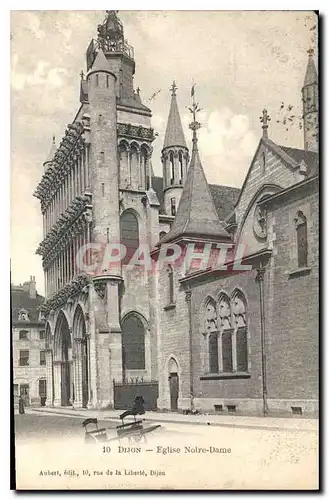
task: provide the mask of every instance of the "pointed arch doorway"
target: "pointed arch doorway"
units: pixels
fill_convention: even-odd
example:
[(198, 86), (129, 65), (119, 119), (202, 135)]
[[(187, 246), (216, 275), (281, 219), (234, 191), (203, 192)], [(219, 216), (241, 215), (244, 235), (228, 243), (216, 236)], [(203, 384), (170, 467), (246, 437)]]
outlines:
[(57, 393), (57, 397), (56, 399), (60, 401), (61, 406), (67, 406), (71, 404), (72, 391), (71, 390), (71, 382), (72, 376), (71, 372), (72, 350), (72, 344), (70, 330), (66, 317), (61, 310), (57, 319), (55, 334), (56, 341), (55, 352), (55, 393)]
[(170, 403), (170, 411), (178, 411), (179, 388), (179, 371), (177, 362), (174, 358), (170, 358), (168, 365), (168, 370), (169, 374), (168, 379), (169, 383)]
[(75, 312), (73, 322), (74, 353), (75, 361), (75, 372), (74, 395), (74, 401), (77, 406), (81, 406), (87, 408), (89, 400), (89, 345), (86, 333), (86, 325), (84, 315), (81, 306), (78, 305)]

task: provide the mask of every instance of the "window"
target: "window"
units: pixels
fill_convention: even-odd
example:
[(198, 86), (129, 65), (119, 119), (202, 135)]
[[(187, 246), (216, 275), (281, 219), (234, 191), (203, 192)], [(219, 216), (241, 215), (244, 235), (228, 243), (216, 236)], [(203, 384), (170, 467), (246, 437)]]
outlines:
[(28, 338), (28, 331), (26, 330), (20, 330), (19, 333), (19, 340), (27, 340)]
[(298, 267), (307, 267), (307, 256), (308, 252), (307, 245), (307, 220), (302, 211), (298, 211), (297, 216), (295, 219), (297, 238), (297, 249)]
[(44, 351), (40, 351), (40, 365), (46, 365), (46, 352)]
[(20, 396), (25, 399), (25, 403), (26, 405), (29, 401), (29, 384), (21, 384), (20, 387)]
[(211, 333), (209, 336), (209, 369), (210, 373), (217, 373), (218, 371), (218, 337), (216, 333)]
[(104, 183), (101, 183), (101, 188), (102, 196), (104, 197), (105, 190), (104, 185)]
[(98, 88), (99, 84), (99, 76), (97, 73), (95, 79), (96, 81), (96, 85)]
[(242, 293), (238, 290), (229, 298), (226, 294), (222, 293), (217, 301), (211, 298), (206, 303), (204, 315), (205, 331), (203, 334), (205, 340), (201, 354), (203, 357), (203, 364), (205, 372), (210, 374), (239, 372), (240, 373), (248, 373), (248, 332), (246, 316), (246, 302)]
[(173, 270), (171, 266), (169, 265), (167, 270), (168, 274), (168, 300), (169, 298), (168, 304), (173, 304), (174, 302), (174, 281)]
[(120, 221), (121, 243), (123, 245), (126, 247), (127, 251), (126, 255), (123, 261), (124, 265), (128, 264), (134, 254), (139, 246), (139, 231), (138, 222), (136, 217), (133, 212), (129, 211), (125, 211), (121, 216)]
[(29, 351), (27, 350), (20, 350), (19, 366), (29, 366)]
[(131, 314), (125, 318), (122, 324), (122, 346), (123, 366), (125, 370), (130, 369), (145, 369), (145, 336), (144, 325), (141, 319), (135, 314)]
[(46, 380), (44, 379), (40, 379), (39, 382), (39, 396), (42, 397), (46, 397), (47, 393), (46, 386)]
[(176, 215), (176, 202), (175, 198), (171, 198), (171, 215), (174, 216)]
[(159, 239), (161, 240), (166, 234), (166, 232), (165, 231), (161, 231), (159, 234)]
[(106, 75), (106, 86), (109, 87), (109, 75)]
[(183, 155), (181, 151), (179, 153), (179, 158), (180, 174), (180, 184), (183, 184), (184, 173), (183, 166)]
[(174, 171), (174, 156), (172, 150), (169, 155), (170, 167), (170, 183), (171, 185), (174, 184), (174, 176), (175, 178)]
[(39, 333), (39, 338), (40, 340), (44, 340), (45, 338), (45, 330), (40, 330)]

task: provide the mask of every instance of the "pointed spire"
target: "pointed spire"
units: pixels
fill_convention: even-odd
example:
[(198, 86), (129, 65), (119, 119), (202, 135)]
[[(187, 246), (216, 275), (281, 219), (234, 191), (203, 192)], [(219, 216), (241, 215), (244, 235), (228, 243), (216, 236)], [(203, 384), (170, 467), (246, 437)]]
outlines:
[(211, 240), (216, 240), (221, 239), (230, 240), (230, 236), (221, 224), (219, 220), (218, 216), (204, 171), (201, 162), (197, 145), (197, 136), (196, 131), (201, 127), (200, 123), (196, 121), (196, 112), (200, 110), (194, 99), (194, 93), (191, 93), (193, 100), (191, 111), (193, 115), (193, 122), (189, 125), (193, 132), (193, 144), (191, 160), (176, 216), (171, 229), (161, 240), (161, 244), (166, 243), (182, 236), (209, 238)]
[(52, 141), (52, 145), (47, 157), (46, 162), (45, 160), (44, 165), (48, 163), (52, 162), (57, 149), (55, 139), (55, 135), (53, 135)]
[(308, 61), (307, 68), (305, 76), (304, 85), (304, 87), (309, 86), (307, 85), (317, 84), (318, 78), (314, 60), (314, 50), (310, 48), (307, 52), (309, 56)]
[(170, 88), (171, 94), (171, 102), (165, 137), (163, 148), (164, 149), (168, 147), (179, 146), (183, 147), (187, 149), (187, 147), (180, 116), (179, 112), (178, 107), (176, 96), (177, 87), (175, 82), (175, 80)]
[(103, 71), (107, 71), (111, 72), (111, 68), (109, 62), (106, 58), (102, 49), (103, 48), (99, 48), (97, 55), (93, 64), (90, 70), (90, 72)]

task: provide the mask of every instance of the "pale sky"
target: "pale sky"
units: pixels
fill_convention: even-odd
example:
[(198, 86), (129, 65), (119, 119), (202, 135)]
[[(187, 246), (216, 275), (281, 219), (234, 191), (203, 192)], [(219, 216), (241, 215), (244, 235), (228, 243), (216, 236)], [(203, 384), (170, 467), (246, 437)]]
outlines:
[[(259, 117), (265, 106), (271, 117), (269, 136), (276, 143), (303, 148), (303, 136), (297, 121), (287, 131), (282, 122), (281, 103), (293, 105), (296, 115), (301, 115), (301, 91), (307, 63), (307, 49), (315, 45), (314, 38), (316, 31), (311, 29), (318, 20), (312, 12), (233, 11), (120, 11), (119, 16), (124, 26), (125, 37), (134, 48), (136, 65), (135, 87), (140, 87), (142, 100), (153, 112), (152, 125), (159, 135), (154, 143), (153, 166), (156, 175), (162, 175), (160, 156), (170, 101), (169, 88), (174, 78), (178, 86), (177, 97), (188, 145), (192, 141), (188, 127), (190, 116), (186, 108), (190, 103), (191, 83), (196, 82), (196, 96), (202, 110), (199, 117), (202, 127), (199, 133), (199, 150), (208, 182), (241, 187), (261, 135)], [(11, 208), (11, 260), (12, 282), (18, 283), (28, 280), (30, 275), (36, 275), (38, 293), (44, 293), (44, 280), (40, 256), (35, 255), (35, 251), (42, 238), (42, 220), (39, 200), (32, 196), (43, 172), (43, 164), (49, 152), (53, 134), (59, 144), (67, 125), (72, 122), (79, 107), (80, 71), (85, 70), (85, 52), (91, 39), (97, 35), (97, 25), (103, 22), (105, 11), (12, 11), (11, 16)], [(153, 101), (147, 102), (153, 93), (162, 90)]]

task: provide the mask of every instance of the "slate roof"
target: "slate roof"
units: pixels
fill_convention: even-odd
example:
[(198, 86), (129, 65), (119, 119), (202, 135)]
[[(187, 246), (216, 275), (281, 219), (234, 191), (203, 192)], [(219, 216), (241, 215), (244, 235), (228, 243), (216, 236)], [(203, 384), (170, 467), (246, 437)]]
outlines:
[(210, 191), (213, 198), (214, 203), (218, 216), (221, 221), (225, 220), (229, 214), (233, 211), (240, 192), (240, 188), (229, 186), (213, 184), (209, 184)]
[(304, 85), (304, 87), (316, 83), (318, 79), (314, 59), (312, 54), (309, 55), (309, 56), (307, 68), (305, 76)]
[(146, 112), (151, 113), (151, 110), (146, 106), (140, 102), (133, 98), (120, 98), (118, 99), (117, 100), (117, 104), (120, 105), (145, 111)]
[[(235, 187), (222, 185), (213, 184), (209, 184), (210, 192), (212, 196), (213, 200), (218, 216), (221, 221), (225, 220), (228, 215), (234, 210), (234, 207), (241, 189)], [(160, 205), (159, 214), (165, 214), (164, 205), (163, 182), (163, 178), (158, 176), (153, 176), (152, 181), (152, 187), (156, 192)]]
[(172, 94), (170, 109), (169, 113), (166, 130), (164, 142), (163, 149), (173, 146), (181, 146), (187, 148), (186, 142), (184, 134), (181, 120), (177, 103), (176, 94)]
[(194, 139), (191, 161), (190, 164), (177, 211), (173, 224), (169, 232), (162, 238), (161, 243), (166, 243), (175, 239), (180, 236), (199, 237), (207, 238), (207, 237), (219, 239), (230, 239), (230, 236), (223, 226), (220, 222), (218, 216), (213, 200), (201, 163), (196, 143)]
[[(38, 322), (39, 314), (39, 306), (43, 304), (45, 299), (42, 295), (37, 294), (35, 299), (31, 298), (28, 291), (23, 290), (23, 288), (18, 286), (11, 286), (11, 315), (13, 324), (18, 321), (18, 317), (20, 309), (27, 309), (30, 321), (31, 322)], [(29, 322), (25, 323), (28, 327)]]
[(99, 48), (97, 55), (92, 66), (90, 70), (90, 72), (99, 71), (108, 71), (112, 73), (113, 71), (109, 62), (106, 58), (102, 49), (103, 48)]
[(286, 153), (295, 161), (299, 164), (303, 159), (307, 166), (307, 177), (311, 177), (314, 175), (318, 174), (319, 170), (319, 156), (316, 152), (283, 146), (278, 146)]

